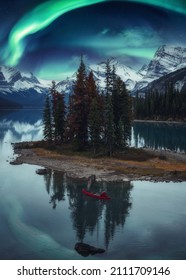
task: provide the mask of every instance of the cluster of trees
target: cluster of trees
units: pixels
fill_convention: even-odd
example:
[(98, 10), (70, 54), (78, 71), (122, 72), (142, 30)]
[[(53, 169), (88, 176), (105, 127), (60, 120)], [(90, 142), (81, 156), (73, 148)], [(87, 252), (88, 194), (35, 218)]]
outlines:
[(158, 90), (154, 91), (150, 89), (146, 92), (145, 97), (140, 96), (136, 95), (135, 102), (135, 117), (138, 119), (147, 119), (166, 120), (170, 119), (174, 120), (178, 120), (186, 118), (186, 93), (183, 91), (179, 92), (179, 91), (175, 89), (172, 83), (170, 83), (166, 88), (164, 92), (159, 94)]
[(99, 147), (106, 147), (109, 155), (113, 154), (114, 150), (126, 147), (131, 134), (131, 126), (132, 110), (131, 99), (123, 81), (116, 75), (115, 66), (111, 67), (111, 64), (109, 60), (105, 63), (105, 89), (101, 91), (94, 78), (92, 70), (88, 74), (82, 58), (81, 57), (80, 65), (77, 71), (76, 80), (74, 84), (72, 95), (69, 96), (69, 103), (66, 107), (64, 94), (59, 93), (56, 89), (56, 85), (54, 81), (46, 99), (46, 104), (44, 110), (44, 115), (43, 119), (44, 127), (44, 138), (48, 141), (54, 141), (60, 143), (72, 143), (75, 148), (79, 150), (83, 150), (87, 147), (92, 147), (95, 154), (98, 151)]

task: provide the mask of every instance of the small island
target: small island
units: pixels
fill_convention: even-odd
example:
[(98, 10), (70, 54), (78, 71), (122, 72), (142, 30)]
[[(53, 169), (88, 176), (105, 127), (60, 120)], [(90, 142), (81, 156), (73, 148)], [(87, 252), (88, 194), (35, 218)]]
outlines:
[[(105, 63), (105, 89), (101, 91), (99, 87), (99, 83), (95, 78), (92, 71), (88, 72), (81, 56), (80, 64), (76, 75), (76, 79), (73, 86), (73, 93), (69, 97), (69, 101), (65, 100), (65, 95), (58, 92), (56, 88), (56, 84), (54, 80), (47, 96), (43, 114), (43, 130), (44, 140), (35, 142), (24, 142), (14, 144), (15, 153), (20, 155), (12, 164), (28, 163), (41, 166), (55, 170), (66, 172), (68, 176), (75, 178), (87, 178), (93, 174), (96, 176), (97, 180), (114, 181), (140, 180), (157, 181), (186, 181), (186, 159), (185, 154), (177, 153), (165, 150), (149, 150), (146, 148), (134, 148), (130, 146), (131, 128), (134, 117), (153, 117), (144, 112), (153, 112), (153, 116), (157, 112), (155, 104), (160, 104), (156, 98), (161, 96), (151, 92), (146, 96), (133, 98), (129, 93), (124, 82), (116, 74), (115, 66), (111, 64), (109, 58)], [(170, 118), (171, 106), (167, 101), (171, 96), (176, 97), (171, 86), (170, 90), (162, 95), (162, 100), (159, 110), (164, 101), (167, 105), (166, 111), (168, 119)], [(153, 102), (148, 102), (150, 97)], [(178, 116), (174, 114), (174, 120)], [(159, 116), (163, 110), (158, 112)], [(180, 117), (184, 117), (181, 112)]]
[(25, 163), (41, 166), (55, 170), (66, 172), (69, 177), (79, 179), (86, 179), (93, 173), (98, 181), (120, 181), (137, 180), (158, 181), (156, 182), (165, 181), (172, 181), (179, 182), (186, 181), (186, 160), (185, 155), (175, 153), (168, 151), (151, 151), (144, 149), (127, 148), (124, 152), (111, 157), (106, 156), (94, 157), (88, 151), (83, 153), (79, 152), (72, 152), (67, 145), (60, 146), (60, 151), (56, 145), (56, 150), (52, 149), (43, 141), (39, 141), (35, 142), (23, 142), (14, 144), (14, 151), (19, 156), (15, 159), (14, 163), (20, 164)]

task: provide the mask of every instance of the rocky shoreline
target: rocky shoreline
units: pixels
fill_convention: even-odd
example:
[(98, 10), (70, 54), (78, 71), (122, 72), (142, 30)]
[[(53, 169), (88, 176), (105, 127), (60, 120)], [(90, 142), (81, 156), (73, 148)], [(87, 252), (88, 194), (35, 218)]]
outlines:
[[(19, 143), (13, 144), (14, 152), (17, 157), (9, 164), (21, 164), (25, 163), (58, 171), (65, 172), (67, 176), (75, 179), (87, 179), (90, 175), (95, 175), (97, 181), (133, 181), (138, 180), (160, 182), (168, 182), (172, 181), (177, 182), (181, 182), (186, 181), (186, 166), (184, 170), (180, 170), (175, 168), (175, 170), (166, 170), (163, 172), (152, 172), (152, 174), (146, 173), (147, 168), (141, 164), (137, 165), (133, 162), (117, 160), (117, 159), (102, 158), (98, 159), (87, 158), (78, 156), (60, 155), (54, 155), (49, 152), (44, 155), (38, 151), (41, 149), (33, 148), (33, 142), (26, 142), (26, 145), (23, 141), (23, 143)], [(186, 165), (186, 158), (185, 154), (176, 154), (168, 151), (164, 151), (164, 153), (171, 161), (178, 160), (182, 165)], [(153, 152), (158, 156), (160, 153), (160, 151)]]

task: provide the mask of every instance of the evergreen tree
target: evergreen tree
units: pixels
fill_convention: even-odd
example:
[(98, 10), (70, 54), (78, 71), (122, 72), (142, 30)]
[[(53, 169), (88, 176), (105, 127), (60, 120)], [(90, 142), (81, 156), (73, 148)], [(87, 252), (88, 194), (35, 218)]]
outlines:
[(106, 98), (105, 113), (105, 128), (106, 144), (109, 156), (112, 156), (114, 150), (115, 136), (114, 119), (113, 108), (111, 96), (110, 95)]
[(90, 142), (93, 147), (94, 153), (95, 154), (97, 150), (99, 144), (100, 144), (101, 126), (101, 115), (98, 100), (98, 98), (94, 97), (91, 103), (89, 117), (89, 128)]
[(106, 82), (105, 92), (106, 98), (110, 95), (112, 94), (113, 84), (113, 71), (111, 69), (111, 64), (109, 59), (108, 58), (105, 64), (105, 84)]
[(78, 149), (84, 149), (87, 143), (88, 139), (88, 119), (87, 104), (88, 96), (87, 98), (86, 85), (86, 69), (82, 58), (81, 56), (81, 60), (80, 65), (78, 69), (75, 83), (74, 88), (74, 92), (72, 96), (73, 108), (73, 115), (72, 122), (73, 120), (72, 126), (73, 124), (74, 138), (74, 142)]
[[(118, 77), (116, 78), (113, 74), (113, 82), (112, 99), (113, 110), (114, 120), (115, 138), (115, 145), (117, 148), (121, 148), (120, 147), (119, 141), (120, 142), (119, 138), (121, 137), (121, 133), (120, 129), (121, 127), (119, 124), (122, 118), (122, 114), (123, 108), (121, 107), (120, 98), (122, 87), (122, 80)], [(124, 138), (124, 135), (123, 136)]]
[(66, 108), (64, 100), (64, 94), (58, 94), (57, 100), (58, 99), (55, 111), (54, 111), (55, 129), (54, 133), (55, 137), (56, 140), (60, 142), (64, 142), (65, 128), (65, 120)]
[(49, 96), (47, 96), (46, 99), (45, 106), (43, 114), (43, 124), (44, 126), (43, 131), (44, 139), (47, 141), (52, 141), (52, 127), (51, 116), (51, 112)]
[(123, 123), (124, 129), (124, 140), (126, 146), (127, 144), (127, 142), (130, 141), (131, 137), (131, 131), (132, 113), (132, 103), (131, 96), (130, 96), (128, 91), (127, 90), (124, 81), (123, 84), (122, 91), (120, 97), (120, 102), (122, 110), (121, 119)]
[(185, 100), (186, 96), (183, 92), (179, 92), (179, 91), (175, 89), (173, 83), (170, 82), (170, 83), (166, 85), (164, 89), (161, 93), (156, 90), (150, 89), (145, 93), (145, 97), (140, 97), (135, 99), (136, 107), (136, 118), (162, 120), (168, 120), (184, 119), (186, 110), (182, 109), (186, 107), (186, 102)]
[[(115, 81), (115, 86), (113, 87), (112, 100), (113, 104), (114, 122), (115, 128), (116, 142), (116, 146), (119, 148), (123, 148), (120, 146), (122, 142), (123, 143), (123, 147), (127, 145), (127, 141), (130, 139), (131, 131), (132, 108), (131, 99), (128, 92), (127, 92), (125, 84), (121, 79), (120, 77), (117, 77)], [(123, 132), (123, 136), (121, 132), (121, 130)]]
[(66, 125), (65, 134), (65, 138), (66, 142), (72, 143), (74, 138), (74, 129), (73, 124), (74, 126), (74, 122), (73, 115), (74, 117), (73, 108), (74, 108), (73, 103), (73, 96), (71, 95), (70, 94), (68, 102), (67, 115)]
[(60, 94), (56, 89), (56, 85), (55, 81), (52, 81), (52, 86), (50, 89), (50, 93), (52, 96), (52, 120), (53, 134), (54, 140), (59, 142), (63, 142), (64, 138), (65, 121), (65, 117), (66, 109), (64, 98), (64, 94)]
[(98, 91), (95, 80), (93, 74), (93, 73), (91, 70), (87, 78), (86, 79), (86, 88), (87, 104), (90, 109), (90, 105), (93, 99), (98, 96)]

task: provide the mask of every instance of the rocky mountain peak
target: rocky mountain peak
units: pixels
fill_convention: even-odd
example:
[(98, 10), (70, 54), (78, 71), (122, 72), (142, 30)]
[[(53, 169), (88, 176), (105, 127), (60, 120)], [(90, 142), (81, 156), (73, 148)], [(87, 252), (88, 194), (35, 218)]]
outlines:
[(182, 64), (186, 62), (186, 49), (181, 47), (175, 46), (170, 46), (164, 45), (160, 47), (159, 47), (154, 56), (154, 57), (149, 64), (146, 76), (153, 78), (161, 77), (163, 75), (167, 74), (185, 66)]
[(163, 76), (182, 68), (186, 67), (186, 48), (184, 48), (179, 46), (175, 46), (161, 45), (157, 50), (153, 58), (147, 66), (146, 68), (140, 70), (139, 73), (144, 74), (143, 78), (137, 83), (134, 89), (134, 91), (140, 90), (141, 89), (145, 87), (150, 83), (155, 80)]

